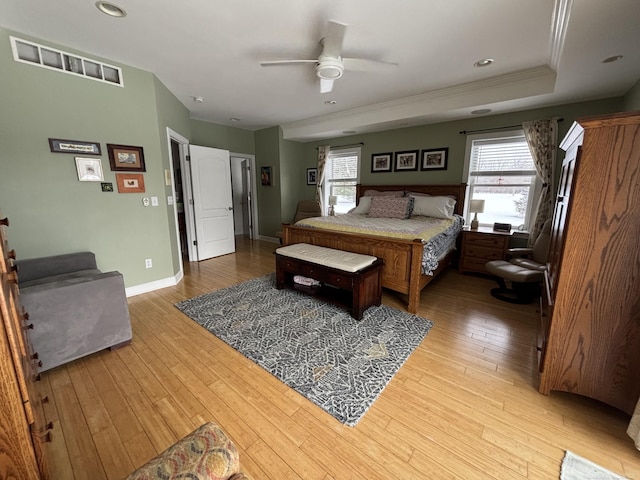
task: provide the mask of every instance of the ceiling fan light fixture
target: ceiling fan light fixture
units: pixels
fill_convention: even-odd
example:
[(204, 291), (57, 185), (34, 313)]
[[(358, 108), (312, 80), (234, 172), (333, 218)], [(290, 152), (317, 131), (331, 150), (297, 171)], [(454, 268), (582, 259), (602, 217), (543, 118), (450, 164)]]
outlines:
[(316, 67), (316, 72), (318, 77), (322, 79), (329, 80), (334, 80), (339, 78), (343, 76), (344, 70), (344, 65), (340, 59), (332, 58), (321, 58)]
[(96, 1), (95, 5), (101, 12), (105, 14), (113, 17), (120, 18), (124, 17), (127, 15), (126, 11), (122, 8), (112, 3), (104, 1)]

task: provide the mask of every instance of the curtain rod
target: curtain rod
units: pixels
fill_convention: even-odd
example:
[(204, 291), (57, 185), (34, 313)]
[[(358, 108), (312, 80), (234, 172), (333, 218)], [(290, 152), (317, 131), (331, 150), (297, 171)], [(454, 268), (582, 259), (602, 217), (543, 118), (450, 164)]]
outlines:
[[(364, 142), (360, 142), (358, 143), (351, 144), (347, 145), (331, 146), (329, 146), (333, 149), (339, 148), (343, 148), (355, 146), (364, 146)], [(316, 149), (317, 151), (319, 147), (316, 147)]]
[[(489, 128), (472, 130), (464, 130), (459, 132), (459, 134), (463, 134), (475, 133), (479, 132), (492, 131), (506, 129), (518, 127), (522, 127), (522, 124), (517, 124), (513, 125), (510, 125), (506, 126)], [(563, 118), (558, 118), (557, 121), (560, 122), (564, 120)]]

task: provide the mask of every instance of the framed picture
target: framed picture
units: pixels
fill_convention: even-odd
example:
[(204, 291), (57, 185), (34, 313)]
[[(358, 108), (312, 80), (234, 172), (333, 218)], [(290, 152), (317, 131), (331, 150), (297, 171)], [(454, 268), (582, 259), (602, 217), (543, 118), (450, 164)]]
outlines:
[(144, 178), (143, 174), (116, 174), (116, 181), (119, 193), (141, 193), (145, 192)]
[(103, 181), (104, 179), (101, 163), (101, 159), (75, 157), (76, 166), (78, 178), (79, 181)]
[(307, 168), (307, 185), (317, 185), (317, 168)]
[(372, 154), (371, 159), (371, 173), (382, 172), (392, 172), (392, 155), (394, 155), (390, 152), (388, 153), (384, 153)]
[(56, 153), (71, 153), (91, 155), (101, 155), (101, 151), (100, 144), (95, 142), (87, 142), (71, 140), (57, 139), (49, 138), (50, 151)]
[(421, 170), (447, 170), (447, 166), (448, 146), (447, 148), (429, 149), (422, 150), (421, 166), (420, 167)]
[(394, 171), (413, 171), (418, 170), (418, 150), (412, 150), (410, 151), (395, 152), (395, 162)]
[(261, 184), (264, 186), (270, 186), (272, 185), (271, 174), (271, 169), (270, 165), (265, 167), (261, 167)]
[(142, 147), (110, 144), (107, 144), (107, 148), (109, 157), (110, 165), (112, 171), (137, 171), (142, 172), (146, 171), (145, 167), (144, 156)]

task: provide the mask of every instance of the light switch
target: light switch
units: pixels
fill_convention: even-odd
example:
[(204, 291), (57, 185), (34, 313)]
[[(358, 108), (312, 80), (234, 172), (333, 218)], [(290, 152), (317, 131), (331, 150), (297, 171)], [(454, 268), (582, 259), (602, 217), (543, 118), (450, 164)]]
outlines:
[(158, 206), (159, 204), (158, 198), (157, 196), (153, 196), (152, 198), (151, 196), (151, 205), (154, 206)]
[(169, 195), (168, 197), (167, 195), (167, 205), (173, 205), (174, 201), (173, 203), (173, 196)]

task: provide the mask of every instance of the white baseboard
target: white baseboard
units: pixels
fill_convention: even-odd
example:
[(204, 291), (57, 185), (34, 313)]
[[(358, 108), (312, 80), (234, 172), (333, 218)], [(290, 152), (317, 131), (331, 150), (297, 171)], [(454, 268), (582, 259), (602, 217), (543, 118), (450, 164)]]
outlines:
[(182, 270), (173, 277), (170, 277), (162, 279), (147, 283), (125, 288), (126, 296), (130, 297), (153, 291), (164, 288), (176, 285), (181, 281), (184, 275)]
[(280, 240), (276, 237), (272, 237), (261, 235), (259, 235), (258, 239), (274, 243), (280, 243)]

